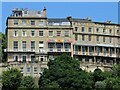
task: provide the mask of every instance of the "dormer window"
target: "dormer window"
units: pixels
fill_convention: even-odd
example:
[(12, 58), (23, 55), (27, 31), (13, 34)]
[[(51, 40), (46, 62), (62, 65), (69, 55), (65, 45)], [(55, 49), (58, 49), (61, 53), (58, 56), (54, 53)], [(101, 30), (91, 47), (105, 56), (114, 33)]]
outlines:
[(38, 15), (39, 14), (42, 12), (38, 11)]
[(27, 14), (27, 11), (24, 11), (24, 14)]

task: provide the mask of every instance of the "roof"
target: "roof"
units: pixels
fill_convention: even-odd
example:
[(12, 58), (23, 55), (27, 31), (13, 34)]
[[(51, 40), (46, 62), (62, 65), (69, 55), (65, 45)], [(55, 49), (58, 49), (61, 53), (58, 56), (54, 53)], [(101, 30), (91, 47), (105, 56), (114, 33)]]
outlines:
[(70, 21), (66, 18), (48, 18), (48, 22), (50, 23), (51, 22), (57, 22), (55, 23), (64, 22), (68, 22)]
[(72, 18), (72, 21), (84, 22), (93, 22), (91, 20), (83, 19), (76, 18)]

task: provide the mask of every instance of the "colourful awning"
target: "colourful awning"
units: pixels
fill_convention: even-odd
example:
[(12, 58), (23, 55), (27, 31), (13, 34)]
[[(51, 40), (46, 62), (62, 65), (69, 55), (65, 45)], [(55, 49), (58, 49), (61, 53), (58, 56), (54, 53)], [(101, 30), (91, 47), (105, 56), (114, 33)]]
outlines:
[(67, 42), (71, 42), (71, 40), (67, 39), (68, 40), (64, 39), (49, 39), (48, 42), (64, 42), (62, 43)]

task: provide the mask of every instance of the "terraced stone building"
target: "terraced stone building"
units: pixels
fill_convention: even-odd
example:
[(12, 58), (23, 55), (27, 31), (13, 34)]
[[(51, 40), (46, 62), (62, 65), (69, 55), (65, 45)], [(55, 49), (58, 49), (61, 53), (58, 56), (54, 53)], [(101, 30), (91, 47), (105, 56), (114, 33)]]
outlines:
[(110, 68), (114, 64), (119, 64), (120, 62), (120, 25), (118, 24), (114, 24), (109, 21), (103, 22), (95, 22), (88, 18), (85, 19), (73, 18), (69, 16), (65, 18), (48, 18), (46, 14), (46, 8), (45, 8), (41, 11), (37, 11), (25, 9), (20, 9), (16, 8), (12, 10), (12, 15), (8, 16), (6, 24), (7, 25), (6, 32), (8, 45), (7, 43), (7, 49), (5, 50), (7, 54), (7, 60), (10, 68), (13, 67), (20, 69), (24, 76), (29, 75), (36, 77), (36, 76), (40, 76), (40, 75), (44, 70), (44, 68), (47, 68), (47, 63), (50, 59), (54, 60), (55, 57), (64, 53), (66, 53), (72, 57), (76, 58), (75, 59), (80, 61), (80, 66), (84, 69), (88, 70), (89, 71), (93, 71), (96, 67), (100, 67), (103, 71), (106, 68)]

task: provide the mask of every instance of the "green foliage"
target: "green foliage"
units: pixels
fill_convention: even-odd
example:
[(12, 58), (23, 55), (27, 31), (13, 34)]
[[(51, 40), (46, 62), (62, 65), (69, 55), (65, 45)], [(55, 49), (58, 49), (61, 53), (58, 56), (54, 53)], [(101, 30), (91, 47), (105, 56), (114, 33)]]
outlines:
[(22, 75), (21, 75), (20, 71), (14, 68), (11, 69), (6, 71), (3, 71), (2, 78), (2, 82), (3, 88), (1, 89), (5, 89), (6, 90), (6, 89), (13, 90), (17, 90), (17, 88), (18, 88), (21, 81), (21, 79)]
[(116, 77), (117, 78), (113, 77), (109, 77), (111, 78), (107, 78), (105, 81), (106, 85), (106, 90), (119, 90), (120, 88), (120, 78)]
[(2, 43), (0, 43), (0, 57), (0, 62), (5, 62), (6, 60), (6, 52), (5, 54), (4, 49), (6, 49), (7, 45), (7, 40), (5, 34), (4, 34), (0, 32), (0, 42), (2, 41)]
[(113, 74), (114, 77), (119, 77), (120, 79), (120, 65), (114, 65), (112, 74)]
[(34, 90), (36, 88), (33, 77), (29, 76), (27, 76), (23, 77), (23, 79), (21, 81), (20, 86), (18, 90)]
[(104, 81), (97, 81), (95, 84), (95, 89), (98, 90), (105, 90), (106, 84)]
[(102, 69), (97, 68), (97, 70), (96, 68), (93, 74), (93, 78), (94, 82), (99, 81), (101, 81), (105, 79), (101, 70)]
[(88, 75), (90, 74), (83, 71), (82, 70), (81, 68), (80, 70), (79, 62), (76, 60), (75, 60), (69, 56), (64, 54), (65, 55), (62, 55), (58, 57), (54, 60), (52, 60), (48, 63), (49, 69), (45, 69), (45, 70), (40, 78), (39, 83), (39, 85), (41, 89), (50, 88), (55, 88), (70, 89), (70, 88), (73, 89), (92, 89), (92, 86), (93, 82), (90, 75)]

